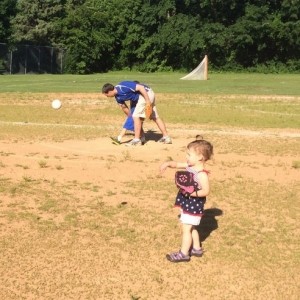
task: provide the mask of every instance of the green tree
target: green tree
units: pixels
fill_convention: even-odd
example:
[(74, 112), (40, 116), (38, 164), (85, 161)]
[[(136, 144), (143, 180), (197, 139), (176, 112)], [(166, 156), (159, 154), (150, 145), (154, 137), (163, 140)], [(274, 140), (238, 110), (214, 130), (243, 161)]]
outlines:
[[(209, 57), (211, 66), (224, 69), (251, 68), (265, 64), (283, 64), (299, 70), (300, 25), (299, 20), (300, 0), (158, 0), (3, 0), (0, 4), (0, 38), (7, 40), (10, 33), (13, 41), (26, 44), (59, 46), (66, 49), (67, 72), (78, 73), (102, 72), (113, 69), (133, 68), (144, 71), (151, 71), (171, 69), (190, 69), (196, 66), (206, 53)], [(12, 28), (9, 27), (9, 19), (13, 15)]]
[(66, 10), (66, 17), (63, 22), (63, 33), (61, 43), (64, 44), (67, 50), (67, 57), (66, 68), (67, 72), (76, 73), (88, 73), (104, 71), (112, 67), (114, 58), (116, 54), (116, 40), (113, 23), (116, 17), (111, 10), (113, 10), (113, 2), (109, 1), (90, 0), (78, 5), (68, 3)]
[(55, 43), (55, 24), (62, 16), (63, 10), (64, 0), (17, 0), (17, 11), (16, 16), (12, 20), (12, 29), (13, 27), (12, 40), (16, 43), (24, 43), (24, 42), (37, 45), (50, 45)]
[[(140, 56), (144, 53), (146, 53), (146, 63), (150, 66), (161, 69), (168, 68), (172, 68), (176, 69), (185, 68), (189, 69), (197, 65), (204, 54), (205, 49), (203, 36), (197, 29), (197, 21), (195, 18), (180, 14), (176, 14), (161, 26), (158, 33), (149, 38), (150, 45), (146, 49), (140, 48), (141, 53)], [(156, 49), (157, 56), (154, 57), (151, 49)]]
[(0, 3), (0, 41), (5, 43), (8, 42), (11, 34), (11, 31), (10, 18), (14, 16), (16, 12), (16, 8), (17, 0), (2, 0)]
[(283, 0), (281, 8), (279, 12), (275, 16), (272, 24), (274, 39), (276, 42), (275, 48), (279, 51), (275, 54), (279, 60), (283, 62), (287, 62), (290, 60), (298, 61), (299, 65), (300, 53), (300, 0)]
[[(142, 29), (142, 33), (140, 36), (139, 45), (136, 49), (135, 53), (136, 57), (136, 67), (142, 71), (154, 71), (168, 68), (172, 62), (172, 59), (168, 56), (168, 42), (165, 40), (171, 30), (168, 25), (170, 21), (176, 14), (176, 1), (170, 0), (159, 1), (155, 0), (143, 1), (140, 11), (140, 14), (136, 17)], [(169, 51), (171, 52), (177, 52), (174, 48)], [(174, 34), (177, 29), (174, 28)], [(171, 40), (169, 44), (172, 44)], [(173, 23), (176, 24), (175, 20)]]
[[(286, 19), (280, 13), (280, 11), (274, 11), (270, 5), (259, 6), (251, 5), (247, 5), (245, 11), (245, 15), (238, 20), (234, 25), (230, 27), (232, 33), (231, 50), (231, 60), (244, 67), (251, 67), (271, 61), (276, 62), (286, 62), (290, 59), (299, 59), (299, 41), (300, 25), (299, 21), (293, 22)], [(292, 11), (296, 14), (295, 8), (291, 8)]]

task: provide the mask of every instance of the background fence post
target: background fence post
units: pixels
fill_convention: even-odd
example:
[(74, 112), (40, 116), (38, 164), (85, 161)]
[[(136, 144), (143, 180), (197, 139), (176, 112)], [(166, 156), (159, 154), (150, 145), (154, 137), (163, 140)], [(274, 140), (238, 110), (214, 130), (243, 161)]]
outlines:
[(10, 76), (12, 73), (12, 63), (13, 55), (12, 50), (10, 50)]

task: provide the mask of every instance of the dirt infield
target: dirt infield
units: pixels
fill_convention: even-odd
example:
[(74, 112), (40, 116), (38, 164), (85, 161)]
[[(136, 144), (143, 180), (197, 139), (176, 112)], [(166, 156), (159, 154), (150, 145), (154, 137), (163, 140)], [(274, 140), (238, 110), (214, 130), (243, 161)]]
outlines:
[(176, 190), (173, 183), (174, 170), (168, 170), (163, 176), (159, 172), (159, 165), (167, 159), (185, 160), (185, 145), (199, 132), (189, 128), (170, 126), (173, 145), (162, 145), (156, 142), (158, 135), (152, 132), (147, 134), (148, 141), (145, 146), (132, 148), (113, 145), (107, 137), (90, 140), (70, 140), (59, 142), (34, 140), (28, 141), (0, 140), (0, 273), (0, 299), (297, 299), (299, 295), (299, 256), (294, 253), (299, 248), (298, 203), (300, 170), (295, 163), (299, 162), (299, 132), (292, 130), (281, 130), (249, 131), (224, 128), (214, 132), (206, 128), (201, 133), (216, 146), (214, 158), (209, 164), (212, 191), (206, 206), (206, 213), (200, 228), (205, 254), (201, 259), (195, 258), (188, 264), (172, 264), (165, 259), (165, 254), (180, 247), (180, 232), (177, 219), (178, 212), (172, 208)]

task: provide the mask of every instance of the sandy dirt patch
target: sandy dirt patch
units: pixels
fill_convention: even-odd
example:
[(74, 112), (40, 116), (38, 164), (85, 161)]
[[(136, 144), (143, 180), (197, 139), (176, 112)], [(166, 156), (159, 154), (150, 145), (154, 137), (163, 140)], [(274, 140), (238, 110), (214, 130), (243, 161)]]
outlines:
[[(289, 264), (288, 256), (283, 256), (281, 263), (257, 266), (246, 253), (247, 245), (241, 246), (233, 240), (236, 233), (232, 233), (226, 226), (229, 216), (236, 216), (236, 210), (251, 215), (236, 199), (229, 201), (222, 199), (216, 190), (224, 184), (243, 182), (254, 184), (288, 187), (299, 184), (299, 169), (292, 167), (294, 161), (299, 161), (299, 153), (277, 154), (251, 149), (246, 145), (262, 144), (265, 138), (274, 145), (280, 140), (299, 140), (299, 132), (293, 131), (273, 130), (260, 132), (236, 130), (205, 131), (203, 135), (215, 145), (214, 159), (208, 165), (212, 187), (212, 193), (207, 204), (206, 224), (210, 230), (203, 231), (206, 250), (204, 259), (184, 265), (171, 265), (165, 259), (165, 253), (176, 249), (181, 241), (177, 223), (177, 213), (172, 208), (175, 189), (173, 183), (174, 171), (169, 169), (163, 176), (159, 172), (159, 165), (167, 159), (185, 160), (185, 146), (198, 133), (192, 129), (173, 126), (170, 131), (174, 134), (172, 146), (156, 143), (156, 135), (149, 135), (145, 146), (131, 148), (124, 145), (117, 146), (112, 144), (108, 137), (91, 140), (68, 140), (63, 142), (41, 141), (22, 141), (0, 140), (0, 146), (1, 210), (0, 221), (1, 255), (0, 263), (1, 287), (0, 295), (2, 299), (186, 299), (239, 299), (240, 295), (245, 299), (284, 299), (286, 295), (296, 300), (297, 284), (292, 282), (288, 292), (289, 272), (300, 279), (295, 270), (297, 266)], [(265, 223), (265, 232), (276, 235), (272, 223), (277, 214), (271, 217), (262, 215), (253, 219)], [(293, 215), (287, 214), (286, 227), (295, 230)], [(225, 142), (243, 139), (237, 145), (236, 150), (230, 146), (226, 151)], [(258, 234), (254, 239), (258, 247), (263, 247), (265, 238)], [(226, 245), (232, 250), (224, 258), (222, 254)], [(249, 235), (260, 231), (251, 225)], [(285, 265), (287, 272), (280, 272), (280, 264)], [(267, 246), (265, 254), (273, 253)], [(291, 242), (290, 254), (295, 250)], [(276, 243), (275, 252), (280, 247)]]

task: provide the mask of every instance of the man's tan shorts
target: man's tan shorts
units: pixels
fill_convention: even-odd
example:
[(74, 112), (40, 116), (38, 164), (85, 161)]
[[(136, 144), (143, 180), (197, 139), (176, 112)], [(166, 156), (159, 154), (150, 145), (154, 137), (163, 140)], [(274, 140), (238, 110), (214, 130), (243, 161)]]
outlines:
[[(136, 106), (134, 112), (132, 116), (134, 117), (145, 118), (145, 106), (146, 102), (143, 96), (141, 95), (140, 95)], [(155, 119), (159, 118), (159, 117), (155, 103), (155, 95), (152, 89), (148, 89), (147, 93), (152, 104), (153, 110), (150, 119)]]

